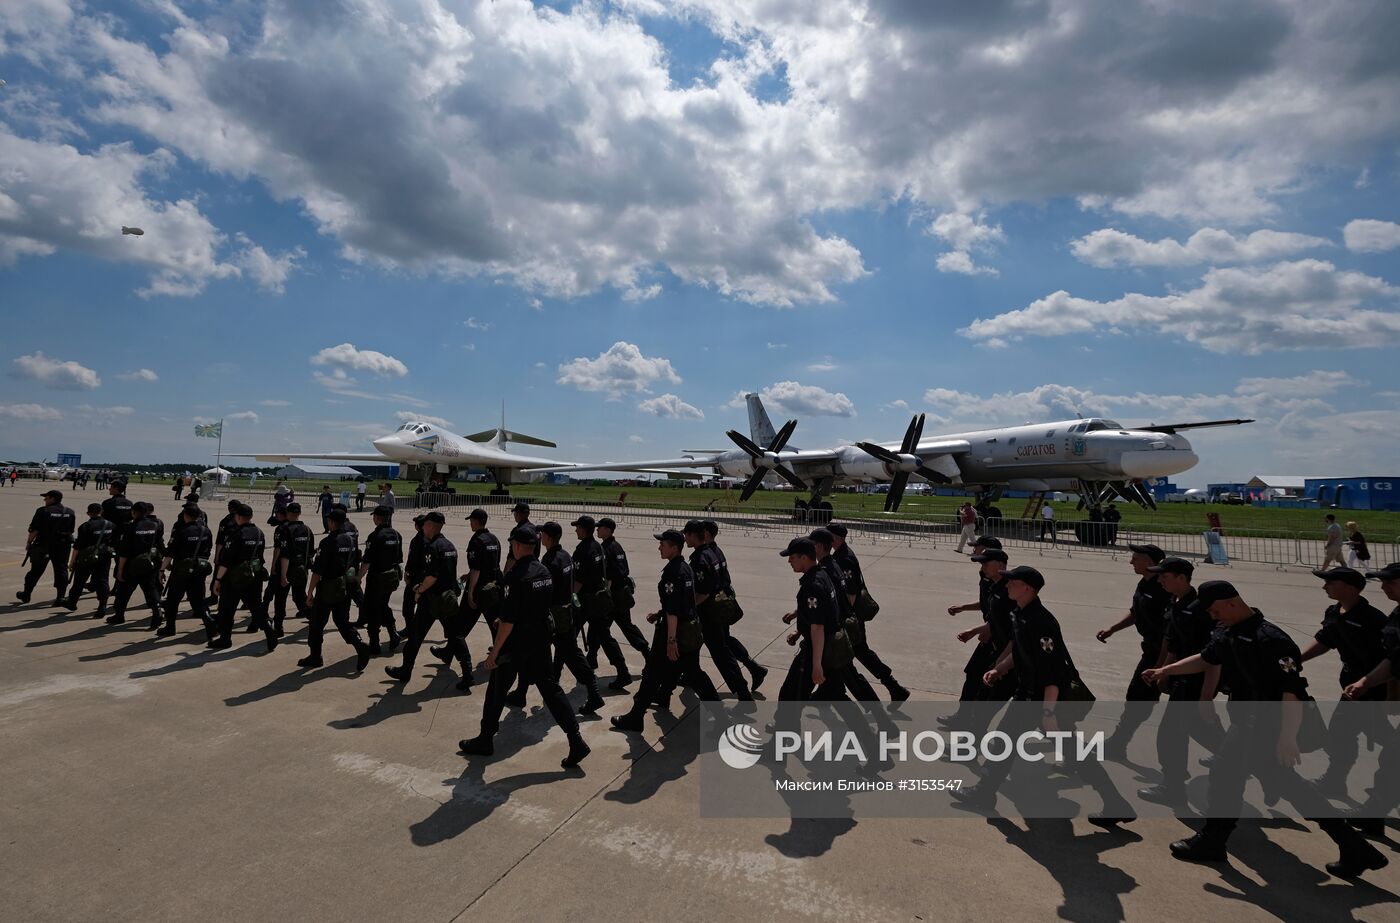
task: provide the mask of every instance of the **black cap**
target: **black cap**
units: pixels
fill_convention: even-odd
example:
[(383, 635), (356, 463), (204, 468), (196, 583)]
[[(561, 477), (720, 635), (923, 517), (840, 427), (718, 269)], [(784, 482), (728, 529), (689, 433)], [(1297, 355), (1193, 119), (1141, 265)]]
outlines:
[(348, 512), (348, 506), (343, 503), (337, 502), (332, 505), (332, 509), (341, 511)]
[(1339, 581), (1360, 590), (1364, 590), (1366, 585), (1366, 577), (1361, 572), (1349, 567), (1336, 567), (1329, 570), (1314, 570), (1312, 574), (1326, 581)]
[(716, 521), (709, 519), (701, 520), (701, 526), (706, 533), (713, 535), (717, 535), (719, 531), (719, 527)]
[(197, 518), (201, 515), (202, 511), (198, 505), (193, 503), (187, 503), (181, 509), (182, 514), (193, 516)]
[(780, 556), (788, 557), (795, 554), (804, 555), (814, 558), (818, 557), (815, 545), (810, 538), (802, 537), (798, 537), (791, 540), (788, 545), (783, 551), (779, 552)]
[(1002, 563), (1009, 563), (1009, 558), (1005, 550), (992, 548), (971, 556), (970, 560), (977, 563), (984, 563), (990, 561), (998, 561)]
[(292, 514), (298, 514), (303, 510), (299, 502), (291, 502), (286, 505), (285, 512)]
[(681, 531), (686, 535), (693, 534), (703, 535), (705, 531), (704, 525), (702, 521), (697, 519), (693, 519), (686, 522)]
[(596, 523), (592, 516), (586, 515), (582, 515), (570, 523), (571, 526), (582, 527), (586, 529), (591, 530), (596, 527)]
[(1148, 568), (1149, 573), (1167, 573), (1190, 577), (1194, 574), (1194, 565), (1186, 559), (1178, 557), (1165, 557), (1156, 564)]
[(487, 512), (483, 509), (478, 507), (471, 511), (466, 518), (469, 521), (479, 521), (485, 524), (489, 519)]
[(413, 517), (413, 522), (415, 526), (420, 526), (424, 522), (426, 518), (426, 514), (418, 514)]
[(443, 513), (437, 510), (432, 510), (422, 516), (423, 522), (433, 522), (443, 526), (446, 521)]
[(684, 537), (682, 533), (673, 529), (669, 529), (654, 534), (654, 538), (662, 542), (666, 542), (679, 547), (684, 545)]
[(51, 489), (40, 495), (43, 497), (51, 497), (61, 501), (63, 498), (63, 493), (59, 490), (55, 489)]
[(230, 499), (227, 503), (227, 509), (230, 513), (237, 511), (236, 510), (241, 503), (242, 502), (236, 499)]
[(1166, 554), (1161, 548), (1154, 544), (1128, 544), (1130, 552), (1146, 555), (1155, 563), (1160, 563), (1166, 558)]
[(808, 536), (810, 540), (816, 544), (830, 548), (833, 543), (833, 537), (831, 532), (825, 528), (816, 528)]
[(558, 522), (554, 521), (549, 521), (538, 527), (538, 532), (544, 535), (548, 535), (556, 541), (561, 539), (563, 532), (562, 528)]
[(1038, 591), (1044, 588), (1045, 582), (1043, 575), (1037, 569), (1025, 565), (1021, 565), (1006, 571), (1003, 576), (1006, 581), (1018, 580), (1025, 583)]
[(1000, 539), (993, 536), (979, 536), (973, 541), (973, 546), (985, 548), (1000, 549), (1003, 547)]
[(281, 508), (279, 509), (273, 509), (273, 516), (286, 517), (286, 508)]
[(530, 511), (530, 505), (527, 503), (522, 501), (514, 504), (512, 511), (514, 513), (523, 512), (528, 514)]
[(538, 535), (535, 529), (527, 525), (518, 525), (511, 530), (509, 537), (510, 541), (531, 545), (538, 544)]
[(1198, 605), (1207, 609), (1215, 603), (1227, 599), (1236, 598), (1240, 595), (1232, 583), (1222, 580), (1212, 580), (1202, 583), (1197, 589)]
[(237, 507), (233, 511), (236, 516), (252, 517), (253, 513), (252, 507), (247, 504), (240, 502)]
[(108, 485), (109, 489), (117, 489), (124, 492), (127, 487), (127, 481), (123, 479), (118, 479), (113, 481)]
[(376, 506), (372, 512), (372, 515), (377, 516), (391, 517), (395, 511), (393, 507), (381, 504)]
[(346, 521), (348, 517), (345, 510), (333, 508), (327, 515), (327, 519), (333, 522), (342, 523)]
[(1400, 579), (1400, 562), (1387, 565), (1379, 570), (1366, 572), (1366, 577), (1384, 581)]
[(848, 535), (848, 528), (844, 524), (838, 523), (829, 523), (825, 528), (832, 534), (844, 538)]
[(87, 510), (88, 514), (100, 513), (102, 509), (101, 504), (97, 503), (91, 503), (87, 505)]
[(616, 522), (610, 517), (603, 517), (597, 521), (597, 528), (607, 528), (616, 531)]

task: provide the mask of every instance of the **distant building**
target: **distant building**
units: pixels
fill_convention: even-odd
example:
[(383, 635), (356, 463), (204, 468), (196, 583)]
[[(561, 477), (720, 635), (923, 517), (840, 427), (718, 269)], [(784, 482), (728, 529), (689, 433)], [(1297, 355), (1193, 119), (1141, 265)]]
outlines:
[(1374, 477), (1306, 478), (1305, 496), (1315, 500), (1320, 508), (1330, 508), (1381, 511), (1400, 511), (1400, 475)]
[(352, 467), (339, 465), (289, 464), (277, 469), (276, 476), (280, 478), (299, 479), (352, 479), (360, 476), (361, 472)]

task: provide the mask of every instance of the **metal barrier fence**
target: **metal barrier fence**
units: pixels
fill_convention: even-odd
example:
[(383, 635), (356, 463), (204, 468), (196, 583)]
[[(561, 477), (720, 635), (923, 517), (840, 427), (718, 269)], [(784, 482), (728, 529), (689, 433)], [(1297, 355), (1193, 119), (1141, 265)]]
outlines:
[[(770, 538), (778, 545), (823, 523), (818, 512), (807, 512), (801, 518), (791, 510), (749, 509), (704, 511), (680, 510), (665, 505), (595, 500), (538, 501), (529, 497), (430, 492), (396, 496), (396, 510), (405, 513), (421, 510), (460, 511), (461, 515), (478, 506), (488, 510), (496, 521), (507, 520), (511, 505), (520, 500), (530, 503), (534, 523), (556, 520), (566, 525), (578, 516), (611, 517), (621, 526), (658, 532), (666, 528), (677, 528), (690, 518), (713, 518), (723, 533)], [(1097, 522), (1059, 519), (1053, 536), (1041, 537), (1042, 523), (1038, 520), (1003, 519), (984, 522), (982, 534), (994, 534), (1008, 547), (1034, 549), (1043, 554), (1128, 553), (1128, 544), (1155, 544), (1170, 554), (1201, 560), (1208, 552), (1203, 532), (1156, 532), (1123, 528)], [(1281, 533), (1276, 531), (1229, 529), (1219, 539), (1230, 561), (1315, 568), (1323, 564), (1323, 544), (1314, 533)], [(852, 543), (897, 542), (913, 547), (957, 547), (961, 529), (954, 514), (944, 517), (902, 520), (895, 517), (841, 517)], [(1386, 543), (1370, 543), (1370, 568), (1378, 568), (1400, 560), (1400, 535)], [(271, 492), (245, 488), (224, 488), (224, 498), (241, 500), (257, 508), (272, 508)], [(301, 500), (307, 519), (316, 516), (314, 495)], [(377, 496), (366, 497), (366, 510), (377, 504)]]

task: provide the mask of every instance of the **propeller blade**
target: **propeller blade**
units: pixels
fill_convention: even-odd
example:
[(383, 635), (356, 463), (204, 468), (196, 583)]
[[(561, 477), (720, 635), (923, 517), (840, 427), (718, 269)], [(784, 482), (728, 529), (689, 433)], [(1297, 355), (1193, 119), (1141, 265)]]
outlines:
[(888, 464), (897, 464), (899, 460), (897, 456), (891, 451), (871, 442), (857, 442), (856, 446), (877, 459)]
[(800, 490), (808, 489), (806, 483), (801, 479), (790, 469), (785, 466), (778, 465), (771, 469), (791, 485)]
[(921, 466), (915, 471), (927, 480), (934, 483), (945, 484), (951, 482), (951, 478), (937, 471), (926, 466)]
[(788, 421), (777, 433), (772, 443), (769, 447), (769, 451), (776, 452), (782, 451), (795, 429), (798, 422), (794, 419)]
[(761, 448), (745, 435), (735, 430), (729, 430), (726, 434), (730, 439), (752, 458), (758, 458), (763, 456), (764, 452)]
[(893, 512), (898, 510), (908, 481), (909, 475), (905, 472), (898, 472), (892, 479), (890, 490), (886, 497), (884, 508), (885, 512)]
[(925, 414), (921, 413), (912, 419), (909, 429), (907, 429), (902, 449), (902, 454), (915, 454), (921, 437), (925, 421)]
[(762, 481), (767, 472), (765, 469), (756, 469), (745, 484), (741, 494), (740, 501), (745, 502), (750, 498)]
[(1078, 502), (1076, 507), (1076, 511), (1082, 511), (1085, 507), (1085, 499), (1081, 496)]

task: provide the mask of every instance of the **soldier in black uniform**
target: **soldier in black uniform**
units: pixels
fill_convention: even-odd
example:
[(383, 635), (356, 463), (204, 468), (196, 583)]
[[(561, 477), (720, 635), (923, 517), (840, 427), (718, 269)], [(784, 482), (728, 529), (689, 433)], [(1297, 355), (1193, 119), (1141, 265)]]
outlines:
[(124, 614), (129, 601), (138, 586), (152, 614), (150, 625), (152, 631), (159, 629), (162, 620), (160, 599), (161, 593), (161, 563), (165, 554), (164, 525), (152, 512), (152, 505), (144, 501), (136, 501), (131, 508), (132, 517), (116, 543), (117, 567), (117, 580), (114, 590), (114, 613), (105, 620), (109, 624), (121, 624), (125, 622)]
[(623, 690), (633, 679), (620, 647), (609, 631), (613, 616), (612, 594), (608, 584), (607, 558), (600, 544), (595, 538), (596, 522), (591, 516), (583, 515), (572, 522), (578, 542), (572, 556), (574, 567), (573, 592), (579, 596), (583, 619), (587, 626), (586, 643), (590, 665), (596, 669), (597, 652), (601, 649), (616, 672), (616, 677), (608, 688)]
[[(611, 517), (603, 517), (597, 521), (596, 536), (604, 554), (610, 590), (614, 605), (611, 621), (618, 626), (625, 640), (645, 658), (649, 653), (649, 645), (643, 633), (633, 620), (631, 611), (635, 602), (635, 585), (631, 582), (629, 565), (625, 551), (615, 537), (616, 523)], [(592, 662), (596, 663), (597, 648), (590, 646), (589, 655)]]
[(347, 589), (351, 601), (356, 608), (357, 617), (353, 625), (357, 628), (365, 627), (367, 620), (365, 597), (359, 578), (359, 568), (363, 554), (357, 525), (348, 515), (349, 510), (345, 504), (337, 502), (330, 507), (332, 511), (338, 510), (346, 515), (341, 527), (343, 532), (349, 537), (353, 545), (352, 565), (353, 573), (347, 584)]
[(235, 499), (228, 500), (226, 515), (220, 519), (214, 531), (214, 556), (212, 562), (216, 572), (221, 563), (222, 550), (227, 545), (230, 534), (238, 528), (236, 520), (236, 510), (241, 506), (241, 502)]
[(1162, 586), (1152, 568), (1167, 556), (1156, 544), (1129, 545), (1131, 553), (1129, 563), (1139, 578), (1129, 611), (1109, 628), (1098, 631), (1095, 637), (1104, 644), (1113, 634), (1130, 625), (1135, 627), (1141, 638), (1141, 657), (1133, 671), (1125, 697), (1125, 707), (1117, 728), (1106, 742), (1105, 752), (1109, 758), (1126, 758), (1126, 748), (1138, 728), (1152, 713), (1152, 704), (1160, 699), (1161, 690), (1141, 679), (1143, 672), (1162, 663), (1167, 608), (1172, 597)]
[[(112, 543), (114, 547), (120, 540), (127, 524), (131, 521), (132, 501), (126, 497), (126, 482), (124, 478), (119, 477), (108, 484), (109, 497), (101, 503), (103, 518), (110, 522), (113, 528)], [(112, 573), (114, 582), (116, 563), (114, 559)]]
[(782, 618), (785, 623), (796, 622), (796, 628), (785, 638), (790, 646), (802, 642), (779, 691), (779, 701), (792, 702), (815, 701), (841, 701), (846, 699), (844, 679), (840, 674), (828, 675), (823, 660), (826, 645), (840, 628), (841, 614), (837, 590), (826, 568), (819, 563), (817, 546), (809, 538), (796, 538), (779, 554), (786, 557), (793, 572), (800, 575), (796, 609)]
[[(1013, 636), (1012, 613), (1015, 607), (1008, 593), (1004, 574), (1009, 568), (1009, 556), (999, 547), (982, 546), (971, 555), (970, 560), (979, 566), (979, 602), (971, 607), (982, 611), (984, 622), (977, 627), (959, 632), (956, 637), (962, 644), (976, 639), (978, 649), (969, 660), (966, 671), (983, 666), (982, 676), (965, 675), (963, 697), (955, 714), (937, 719), (944, 728), (984, 732), (1006, 701), (1014, 697), (1017, 682), (1014, 667), (1014, 658), (1009, 656)], [(990, 684), (985, 681), (989, 671), (996, 671), (997, 678)], [(960, 611), (966, 607), (951, 607)]]
[(537, 687), (550, 714), (567, 736), (570, 751), (560, 764), (564, 768), (575, 768), (591, 751), (580, 734), (578, 722), (551, 669), (549, 647), (551, 633), (549, 625), (551, 603), (554, 597), (553, 582), (549, 569), (534, 557), (534, 549), (538, 542), (535, 530), (527, 526), (518, 526), (510, 533), (511, 553), (510, 569), (504, 574), (504, 599), (495, 628), (495, 637), (485, 665), (491, 672), (482, 713), (480, 736), (460, 741), (459, 747), (464, 755), (490, 755), (494, 753), (493, 739), (498, 729), (506, 697), (518, 674)]
[(280, 581), (278, 577), (280, 571), (278, 563), (279, 552), (278, 537), (282, 527), (287, 521), (285, 507), (273, 509), (266, 522), (272, 528), (273, 546), (273, 556), (270, 568), (270, 577), (263, 590), (262, 602), (264, 609), (271, 609)]
[[(1162, 783), (1138, 790), (1138, 795), (1146, 800), (1172, 806), (1186, 805), (1187, 762), (1190, 739), (1194, 738), (1210, 753), (1214, 752), (1223, 738), (1224, 731), (1212, 710), (1207, 716), (1196, 703), (1213, 701), (1219, 688), (1220, 668), (1213, 665), (1203, 673), (1168, 677), (1159, 684), (1168, 694), (1168, 705), (1161, 715), (1156, 738), (1158, 761), (1162, 774)], [(1159, 665), (1184, 659), (1202, 651), (1208, 643), (1214, 630), (1213, 620), (1197, 601), (1197, 593), (1191, 582), (1195, 567), (1191, 562), (1179, 557), (1168, 557), (1149, 568), (1172, 598), (1165, 615), (1164, 660)]]
[(284, 520), (274, 532), (274, 546), (270, 584), (273, 590), (273, 631), (279, 638), (283, 636), (288, 594), (292, 597), (297, 616), (304, 617), (309, 607), (306, 592), (306, 584), (316, 545), (312, 530), (301, 519), (302, 505), (291, 501), (282, 511)]
[[(845, 541), (848, 531), (845, 525), (833, 522), (823, 529), (815, 530), (812, 537), (817, 542), (818, 533), (825, 533), (822, 538), (829, 537), (832, 561), (842, 573), (845, 584), (844, 590), (852, 612), (856, 611), (855, 604), (861, 592), (867, 590), (857, 556)], [(856, 662), (865, 667), (888, 691), (893, 702), (902, 702), (910, 697), (909, 691), (895, 680), (892, 670), (869, 646), (865, 623), (856, 612), (860, 630), (852, 639)]]
[[(1208, 817), (1199, 833), (1171, 844), (1171, 854), (1181, 860), (1198, 862), (1225, 861), (1227, 840), (1235, 827), (1249, 776), (1257, 776), (1264, 785), (1293, 804), (1303, 817), (1322, 817), (1329, 811), (1326, 799), (1296, 772), (1300, 757), (1298, 737), (1302, 706), (1267, 708), (1254, 704), (1231, 710), (1231, 723), (1210, 767)], [(1284, 630), (1266, 620), (1260, 611), (1249, 607), (1232, 584), (1217, 579), (1200, 585), (1197, 602), (1220, 626), (1201, 653), (1147, 672), (1146, 679), (1154, 683), (1161, 677), (1199, 673), (1212, 664), (1224, 666), (1222, 676), (1232, 703), (1303, 702), (1309, 698), (1301, 667), (1301, 651)], [(1383, 868), (1388, 861), (1343, 819), (1333, 818), (1316, 822), (1340, 848), (1339, 860), (1326, 864), (1327, 872), (1338, 877), (1356, 877), (1365, 871)]]
[(729, 636), (729, 625), (717, 598), (727, 596), (727, 587), (720, 585), (723, 578), (718, 559), (707, 546), (703, 528), (698, 520), (690, 520), (682, 530), (686, 545), (692, 549), (689, 562), (695, 583), (696, 606), (701, 620), (704, 643), (719, 673), (739, 701), (753, 701), (753, 697), (740, 666), (726, 642)]
[(462, 676), (456, 687), (459, 691), (470, 692), (473, 683), (470, 656), (462, 635), (459, 607), (458, 556), (456, 549), (441, 531), (446, 519), (441, 512), (434, 510), (422, 516), (422, 577), (407, 590), (414, 595), (414, 608), (411, 621), (406, 628), (402, 665), (385, 667), (385, 674), (402, 683), (411, 677), (417, 654), (434, 621), (441, 622), (447, 642), (443, 649), (448, 664), (455, 655), (461, 668)]
[(268, 575), (263, 562), (265, 540), (261, 529), (252, 523), (253, 508), (240, 502), (234, 509), (234, 527), (226, 533), (224, 545), (218, 552), (218, 561), (211, 590), (219, 599), (216, 619), (219, 636), (208, 645), (216, 650), (232, 647), (232, 634), (235, 613), (240, 603), (247, 606), (255, 623), (262, 627), (266, 638), (268, 652), (275, 650), (278, 640), (261, 601), (262, 582)]
[[(855, 616), (852, 603), (853, 596), (846, 588), (844, 573), (831, 555), (832, 535), (828, 530), (821, 528), (814, 531), (809, 538), (816, 546), (819, 564), (826, 573), (836, 592), (841, 621), (839, 627), (846, 629), (853, 651), (859, 643), (857, 636), (863, 633), (863, 626)], [(876, 702), (880, 701), (872, 686), (853, 662), (843, 671), (842, 678), (845, 688), (855, 700), (865, 702)]]
[[(538, 528), (531, 522), (529, 517), (531, 510), (528, 503), (521, 501), (513, 505), (512, 513), (516, 526), (527, 526), (533, 529), (538, 533)], [(508, 542), (507, 547), (502, 548), (507, 562), (511, 560), (511, 549)], [(534, 548), (534, 557), (538, 560), (542, 554), (538, 545)]]
[[(716, 541), (719, 528), (715, 521), (706, 519), (699, 521), (706, 543), (718, 564), (720, 582), (731, 596), (737, 597), (734, 590), (725, 554)], [(747, 669), (751, 678), (750, 689), (756, 693), (769, 672), (767, 669), (753, 659), (746, 647), (731, 631), (727, 637), (726, 643), (731, 652), (741, 665)]]
[(216, 635), (216, 629), (208, 613), (204, 579), (212, 573), (211, 557), (213, 540), (210, 530), (200, 519), (200, 511), (197, 505), (186, 504), (172, 529), (161, 567), (162, 573), (169, 572), (164, 603), (166, 622), (157, 632), (160, 637), (175, 635), (179, 604), (183, 598), (187, 598), (194, 613), (202, 622), (210, 639)]
[[(488, 630), (494, 631), (490, 624), (495, 620), (500, 603), (501, 589), (500, 585), (502, 548), (498, 538), (487, 529), (488, 515), (484, 509), (476, 508), (466, 517), (473, 534), (468, 542), (466, 552), (468, 570), (461, 604), (463, 645), (466, 650), (466, 664), (472, 663), (465, 639), (484, 614), (488, 620)], [(447, 662), (443, 655), (444, 649), (433, 649), (435, 655)], [(483, 591), (478, 599), (478, 590)]]
[[(1367, 799), (1355, 813), (1352, 825), (1370, 835), (1381, 836), (1385, 834), (1386, 817), (1400, 806), (1400, 787), (1395, 780), (1400, 779), (1400, 733), (1392, 729), (1388, 735), (1381, 727), (1379, 762), (1374, 781)], [(1370, 673), (1349, 685), (1343, 692), (1343, 698), (1349, 700), (1364, 700), (1373, 688), (1385, 689), (1387, 682), (1400, 675), (1400, 563), (1392, 563), (1377, 571), (1368, 571), (1366, 576), (1380, 581), (1383, 594), (1396, 605), (1388, 616), (1382, 631), (1382, 644), (1385, 656)]]
[(62, 504), (63, 493), (52, 488), (42, 494), (44, 505), (36, 510), (29, 525), (26, 547), (30, 561), (30, 568), (24, 578), (24, 589), (15, 595), (21, 604), (30, 602), (32, 592), (45, 569), (52, 563), (54, 584), (56, 593), (53, 605), (62, 605), (69, 581), (69, 560), (77, 524), (74, 512)]
[(365, 591), (370, 652), (377, 656), (382, 653), (379, 640), (381, 628), (387, 631), (390, 653), (396, 650), (401, 640), (395, 624), (390, 599), (402, 579), (403, 545), (401, 536), (391, 525), (393, 509), (383, 505), (375, 507), (372, 516), (375, 528), (366, 539), (364, 553), (359, 570), (360, 579), (365, 581)]
[[(997, 728), (1014, 741), (1038, 727), (1046, 734), (1072, 729), (1081, 716), (1072, 690), (1082, 687), (1077, 669), (1064, 642), (1058, 621), (1038, 597), (1046, 582), (1037, 569), (1022, 565), (1004, 572), (1007, 593), (1015, 606), (1012, 612), (1012, 638), (1010, 658), (1014, 661), (1017, 689), (1014, 701)], [(1105, 829), (1136, 819), (1131, 808), (1115, 788), (1102, 764), (1091, 758), (1065, 764), (1064, 768), (1077, 774), (1081, 780), (1093, 787), (1103, 799), (1103, 811), (1087, 818), (1090, 823)], [(958, 801), (970, 807), (990, 811), (995, 805), (997, 791), (1013, 770), (1014, 759), (985, 762), (981, 768), (982, 780), (976, 785), (951, 792)], [(1005, 674), (1005, 666), (1000, 662), (985, 677), (989, 685)], [(1018, 702), (1039, 702), (1042, 707), (1038, 722), (1032, 710)]]
[(413, 537), (409, 540), (404, 569), (405, 589), (402, 602), (402, 612), (404, 627), (403, 635), (406, 637), (414, 620), (415, 606), (415, 596), (413, 589), (421, 580), (424, 575), (424, 554), (423, 550), (425, 541), (423, 534), (424, 513), (414, 516), (413, 521), (415, 531)]
[[(971, 653), (964, 669), (964, 679), (959, 698), (959, 710), (953, 715), (936, 719), (939, 724), (947, 728), (959, 727), (973, 711), (982, 712), (968, 704), (986, 700), (987, 690), (983, 681), (986, 671), (996, 664), (1004, 651), (993, 648), (989, 632), (980, 628), (978, 630), (958, 633), (959, 641), (965, 641), (975, 637), (980, 640)], [(988, 578), (986, 566), (979, 561), (979, 579), (978, 602), (949, 606), (946, 611), (950, 617), (968, 611), (981, 611), (985, 623), (989, 621), (994, 608), (988, 592), (1001, 581)], [(974, 557), (988, 550), (1003, 551), (1001, 540), (991, 536), (979, 536), (974, 541), (970, 552)], [(1002, 600), (1006, 601), (1003, 585), (1000, 591)]]
[(75, 537), (70, 565), (72, 576), (68, 598), (63, 603), (64, 608), (71, 612), (76, 610), (79, 598), (90, 580), (95, 584), (98, 606), (95, 618), (105, 618), (109, 593), (108, 574), (109, 560), (113, 556), (114, 528), (102, 515), (102, 506), (98, 503), (91, 503), (87, 505), (88, 520), (78, 527)]
[[(631, 710), (625, 715), (612, 717), (611, 724), (620, 730), (640, 732), (645, 708), (656, 699), (661, 691), (682, 683), (694, 690), (701, 701), (719, 701), (718, 693), (699, 661), (700, 643), (682, 645), (681, 632), (699, 643), (698, 615), (695, 608), (694, 577), (683, 556), (684, 538), (679, 531), (667, 530), (657, 534), (659, 555), (666, 561), (658, 585), (660, 608), (646, 617), (655, 627), (649, 655)], [(575, 566), (577, 570), (579, 556), (575, 553)]]
[(309, 655), (298, 661), (298, 666), (309, 669), (323, 666), (322, 652), (324, 631), (327, 621), (332, 620), (343, 639), (355, 650), (357, 657), (355, 672), (361, 673), (371, 658), (370, 650), (351, 623), (349, 588), (354, 576), (356, 548), (354, 538), (344, 526), (348, 517), (345, 510), (332, 509), (327, 518), (329, 533), (322, 538), (312, 565), (308, 589), (308, 601), (311, 607), (308, 639)]
[[(553, 635), (554, 653), (551, 675), (557, 678), (566, 665), (577, 682), (587, 690), (587, 700), (579, 710), (579, 714), (592, 716), (605, 703), (599, 691), (595, 672), (587, 663), (585, 655), (579, 646), (573, 623), (579, 614), (573, 604), (572, 581), (573, 565), (571, 556), (561, 547), (562, 527), (556, 522), (550, 521), (539, 527), (538, 534), (542, 551), (538, 560), (549, 570), (553, 584), (550, 612), (556, 623)], [(523, 676), (517, 688), (507, 699), (507, 703), (515, 707), (524, 707), (527, 683)], [(567, 620), (567, 626), (556, 624)]]
[[(1332, 650), (1337, 650), (1341, 661), (1339, 683), (1343, 689), (1367, 675), (1387, 658), (1382, 636), (1387, 617), (1363, 597), (1367, 580), (1362, 572), (1346, 567), (1313, 571), (1324, 583), (1324, 592), (1334, 603), (1326, 609), (1321, 626), (1310, 645), (1302, 651), (1302, 661), (1306, 662)], [(1315, 783), (1324, 794), (1338, 797), (1346, 794), (1348, 776), (1357, 759), (1360, 734), (1378, 729), (1376, 708), (1344, 699), (1338, 703), (1329, 725), (1327, 751), (1330, 761), (1325, 773)], [(1385, 688), (1367, 691), (1358, 701), (1385, 702)]]

